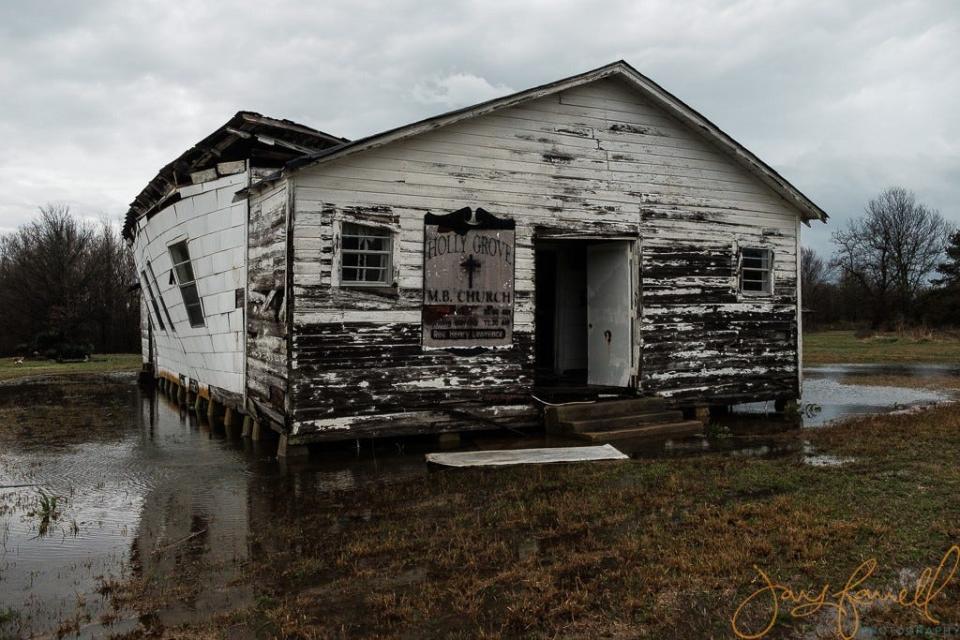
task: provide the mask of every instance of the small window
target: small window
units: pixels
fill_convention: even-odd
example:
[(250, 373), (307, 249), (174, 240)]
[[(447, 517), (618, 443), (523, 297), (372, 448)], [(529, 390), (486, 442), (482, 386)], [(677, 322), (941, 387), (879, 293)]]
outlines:
[(142, 282), (143, 280), (142, 288), (146, 290), (150, 301), (153, 308), (155, 317), (158, 325), (161, 330), (166, 330), (163, 320), (160, 314), (160, 310), (152, 287), (145, 270), (141, 270)]
[[(150, 277), (150, 283), (156, 291), (156, 296), (162, 308), (170, 328), (171, 332), (176, 332), (175, 326), (170, 315), (161, 291), (160, 291), (152, 265), (149, 260), (146, 263), (147, 271)], [(163, 327), (163, 322), (159, 322), (162, 329)]]
[(173, 264), (173, 272), (180, 290), (189, 320), (192, 327), (201, 327), (205, 325), (202, 302), (199, 296), (186, 240), (169, 246), (169, 248)]
[(392, 239), (390, 230), (344, 222), (342, 229), (342, 241), (340, 282), (346, 285), (379, 286), (392, 285), (391, 247)]
[(772, 253), (769, 249), (743, 248), (741, 252), (740, 271), (740, 291), (745, 294), (768, 295), (772, 293)]

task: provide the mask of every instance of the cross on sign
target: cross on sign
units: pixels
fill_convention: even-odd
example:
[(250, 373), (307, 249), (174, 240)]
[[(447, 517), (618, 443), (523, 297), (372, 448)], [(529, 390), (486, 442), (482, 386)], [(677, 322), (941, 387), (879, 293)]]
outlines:
[(468, 276), (468, 286), (471, 290), (474, 286), (473, 283), (474, 273), (481, 269), (481, 263), (475, 259), (471, 253), (459, 266), (466, 271)]

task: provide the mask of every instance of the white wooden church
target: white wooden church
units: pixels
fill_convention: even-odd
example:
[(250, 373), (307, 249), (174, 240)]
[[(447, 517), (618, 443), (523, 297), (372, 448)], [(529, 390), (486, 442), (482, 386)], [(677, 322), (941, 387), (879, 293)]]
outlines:
[[(246, 415), (281, 434), (281, 454), (300, 452), (305, 443), (474, 429), (542, 426), (545, 406), (596, 399), (597, 416), (614, 415), (603, 399), (618, 398), (624, 408), (643, 400), (661, 410), (797, 399), (801, 390), (800, 225), (828, 219), (826, 214), (778, 173), (676, 97), (621, 60), (591, 71), (350, 142), (293, 122), (242, 111), (159, 172), (131, 205), (123, 232), (134, 250), (142, 290), (144, 367), (153, 376)], [(629, 411), (617, 424), (630, 426)]]

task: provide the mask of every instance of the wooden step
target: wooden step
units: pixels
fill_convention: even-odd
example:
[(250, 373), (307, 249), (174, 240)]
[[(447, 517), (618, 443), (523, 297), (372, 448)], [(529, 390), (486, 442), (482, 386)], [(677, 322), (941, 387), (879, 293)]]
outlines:
[(675, 410), (671, 411), (660, 411), (619, 416), (613, 416), (561, 422), (562, 430), (574, 433), (608, 431), (630, 427), (654, 424), (673, 423), (683, 422), (683, 415), (681, 411)]
[(663, 439), (693, 435), (703, 432), (703, 425), (700, 421), (692, 420), (679, 422), (650, 425), (607, 431), (576, 433), (574, 437), (593, 443), (610, 443), (627, 440), (652, 439), (659, 438)]
[(656, 397), (648, 398), (633, 398), (617, 400), (611, 400), (546, 407), (545, 411), (547, 422), (555, 424), (577, 420), (585, 420), (605, 417), (630, 415), (664, 410), (668, 406), (664, 399)]

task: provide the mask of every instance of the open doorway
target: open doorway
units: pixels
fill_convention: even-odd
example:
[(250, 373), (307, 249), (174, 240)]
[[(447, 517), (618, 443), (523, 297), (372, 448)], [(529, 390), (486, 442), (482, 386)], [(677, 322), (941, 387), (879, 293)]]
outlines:
[(536, 293), (535, 302), (536, 341), (535, 345), (537, 385), (629, 387), (631, 379), (633, 358), (633, 310), (632, 240), (558, 240), (537, 242), (535, 254)]
[(536, 293), (535, 297), (536, 345), (536, 361), (538, 384), (586, 385), (587, 381), (587, 304), (586, 241), (571, 241), (537, 244), (535, 255)]

